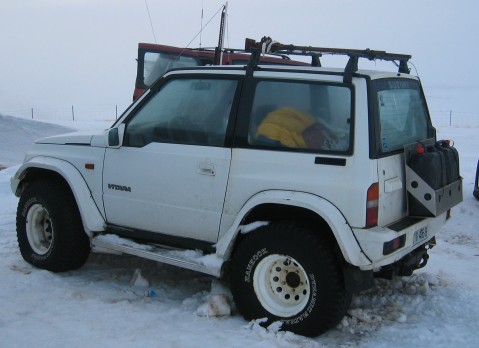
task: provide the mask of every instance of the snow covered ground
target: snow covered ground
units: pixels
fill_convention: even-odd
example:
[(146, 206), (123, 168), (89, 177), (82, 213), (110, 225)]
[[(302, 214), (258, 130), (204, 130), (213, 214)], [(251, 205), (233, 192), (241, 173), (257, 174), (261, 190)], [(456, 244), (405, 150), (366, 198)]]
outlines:
[(265, 330), (256, 322), (247, 322), (235, 312), (228, 290), (219, 282), (205, 275), (129, 256), (92, 253), (86, 265), (77, 271), (57, 274), (35, 268), (23, 261), (17, 247), (15, 227), (15, 212), (18, 199), (10, 192), (9, 179), (23, 158), (27, 145), (35, 138), (76, 129), (105, 128), (113, 122), (59, 122), (55, 125), (0, 115), (0, 164), (9, 167), (0, 172), (0, 347), (261, 347), (479, 347), (479, 235), (479, 202), (471, 196), (476, 165), (479, 154), (479, 128), (442, 127), (438, 129), (438, 138), (452, 138), (461, 155), (461, 173), (464, 178), (464, 202), (453, 209), (453, 217), (440, 233), (437, 247), (432, 250), (429, 264), (411, 277), (398, 278), (391, 281), (377, 280), (374, 288), (354, 297), (351, 309), (338, 327), (322, 336), (311, 339), (285, 332), (278, 332), (276, 325)]

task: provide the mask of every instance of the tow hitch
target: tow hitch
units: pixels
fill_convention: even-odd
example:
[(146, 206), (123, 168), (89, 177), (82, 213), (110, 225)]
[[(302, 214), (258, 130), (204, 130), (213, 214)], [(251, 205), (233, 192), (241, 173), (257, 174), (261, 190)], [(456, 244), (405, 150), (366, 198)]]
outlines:
[(380, 278), (391, 279), (395, 276), (411, 276), (414, 271), (421, 268), (425, 267), (427, 263), (429, 258), (428, 251), (437, 244), (434, 236), (433, 238), (404, 257), (395, 263), (384, 267), (382, 267), (380, 271), (375, 273), (375, 277)]

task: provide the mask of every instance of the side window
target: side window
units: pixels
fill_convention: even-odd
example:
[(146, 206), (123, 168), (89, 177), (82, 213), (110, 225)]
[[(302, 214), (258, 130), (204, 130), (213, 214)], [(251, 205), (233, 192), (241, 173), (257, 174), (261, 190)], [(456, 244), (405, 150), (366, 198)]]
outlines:
[(352, 92), (349, 87), (338, 84), (322, 84), (307, 82), (270, 81), (265, 79), (257, 84), (254, 97), (248, 136), (249, 145), (269, 147), (309, 150), (321, 152), (330, 152), (345, 153), (350, 152), (352, 116)]
[(202, 79), (193, 78), (189, 79), (175, 79), (168, 82), (150, 98), (146, 102), (127, 123), (126, 128), (124, 146), (141, 147), (153, 142), (159, 142), (213, 146), (223, 146), (225, 139), (226, 131), (237, 83), (237, 80), (217, 79)]

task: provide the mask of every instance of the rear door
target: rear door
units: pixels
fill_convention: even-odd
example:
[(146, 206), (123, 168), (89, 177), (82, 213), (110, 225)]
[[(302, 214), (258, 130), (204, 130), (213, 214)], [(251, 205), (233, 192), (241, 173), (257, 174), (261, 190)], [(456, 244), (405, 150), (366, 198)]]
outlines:
[(378, 161), (379, 193), (379, 203), (378, 226), (384, 226), (399, 220), (407, 215), (407, 199), (405, 183), (404, 145), (434, 136), (434, 131), (431, 125), (426, 103), (419, 82), (411, 79), (393, 78), (395, 79), (382, 79), (372, 81), (373, 100), (376, 128), (376, 138)]

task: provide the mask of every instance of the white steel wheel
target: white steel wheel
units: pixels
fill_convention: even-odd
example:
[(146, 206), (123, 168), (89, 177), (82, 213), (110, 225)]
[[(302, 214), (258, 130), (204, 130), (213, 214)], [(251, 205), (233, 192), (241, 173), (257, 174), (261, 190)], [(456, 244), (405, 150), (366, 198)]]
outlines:
[(33, 204), (28, 211), (26, 219), (26, 232), (29, 243), (33, 251), (39, 255), (45, 255), (52, 246), (53, 238), (53, 228), (49, 213), (47, 211), (41, 204)]
[(309, 296), (311, 291), (306, 272), (300, 264), (293, 258), (285, 255), (273, 254), (266, 257), (259, 262), (253, 276), (253, 287), (259, 301), (264, 308), (273, 315), (284, 318), (293, 316), (301, 312), (306, 306), (309, 300)]

